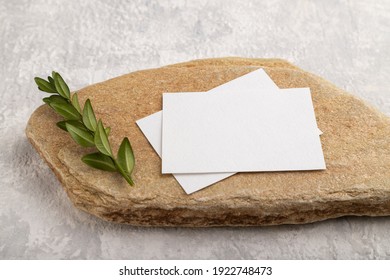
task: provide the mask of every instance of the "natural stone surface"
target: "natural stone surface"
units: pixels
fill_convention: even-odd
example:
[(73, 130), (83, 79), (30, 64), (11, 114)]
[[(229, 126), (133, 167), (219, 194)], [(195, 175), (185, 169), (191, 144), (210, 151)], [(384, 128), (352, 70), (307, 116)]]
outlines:
[[(107, 220), (136, 225), (179, 226), (267, 225), (310, 222), (347, 215), (359, 215), (378, 216), (390, 214), (390, 126), (388, 118), (356, 98), (338, 89), (331, 84), (282, 60), (227, 58), (223, 59), (201, 60), (132, 73), (79, 90), (80, 100), (91, 99), (97, 114), (107, 125), (112, 127), (111, 140), (116, 149), (124, 135), (129, 137), (136, 155), (137, 164), (134, 172), (135, 188), (130, 188), (119, 175), (93, 170), (81, 162), (79, 157), (87, 151), (78, 147), (65, 132), (59, 130), (55, 124), (60, 118), (45, 105), (37, 109), (31, 117), (26, 130), (28, 138), (58, 177), (76, 207)], [(205, 91), (254, 70), (263, 67), (280, 88), (299, 87), (311, 87), (318, 125), (324, 133), (321, 137), (327, 167), (326, 171), (254, 173), (240, 173), (188, 197), (171, 175), (160, 175), (160, 160), (136, 125), (134, 121), (161, 109), (161, 92), (190, 91)]]

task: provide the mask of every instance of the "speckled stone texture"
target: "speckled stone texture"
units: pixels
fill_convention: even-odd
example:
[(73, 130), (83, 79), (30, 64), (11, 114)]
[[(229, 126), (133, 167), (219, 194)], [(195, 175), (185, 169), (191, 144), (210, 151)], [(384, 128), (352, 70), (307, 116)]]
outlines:
[(29, 117), (42, 103), (43, 95), (38, 92), (33, 81), (33, 76), (46, 76), (52, 69), (63, 73), (72, 89), (77, 89), (134, 71), (202, 58), (230, 56), (276, 58), (286, 59), (299, 67), (324, 78), (339, 88), (367, 101), (386, 115), (390, 116), (390, 36), (390, 6), (388, 0), (369, 1), (365, 0), (297, 1), (274, 0), (262, 1), (195, 0), (191, 1), (157, 0), (107, 1), (99, 0), (69, 1), (47, 0), (0, 0), (0, 132), (0, 259), (7, 259), (263, 259), (390, 259), (390, 217), (344, 217), (311, 224), (237, 228), (144, 228), (106, 222), (74, 207), (57, 179), (26, 138), (25, 130)]
[[(26, 131), (28, 138), (53, 170), (76, 207), (106, 220), (134, 225), (153, 226), (185, 226), (192, 227), (270, 225), (305, 223), (348, 215), (365, 215), (369, 216), (390, 215), (390, 119), (352, 96), (338, 89), (324, 80), (301, 70), (282, 60), (265, 59), (222, 58), (197, 61), (155, 69), (136, 72), (78, 90), (79, 98), (82, 104), (88, 97), (93, 105), (98, 119), (101, 118), (106, 125), (112, 128), (110, 139), (115, 150), (125, 136), (130, 137), (137, 164), (132, 176), (137, 186), (131, 189), (119, 174), (94, 170), (80, 162), (80, 156), (86, 153), (64, 132), (59, 130), (55, 124), (59, 119), (48, 105), (42, 105), (30, 118)], [(185, 194), (173, 176), (161, 174), (161, 160), (136, 125), (134, 121), (161, 110), (162, 92), (177, 92), (206, 91), (254, 70), (262, 66), (280, 88), (298, 87), (310, 87), (318, 125), (324, 133), (321, 137), (327, 167), (326, 171), (272, 172), (239, 173), (192, 195)]]

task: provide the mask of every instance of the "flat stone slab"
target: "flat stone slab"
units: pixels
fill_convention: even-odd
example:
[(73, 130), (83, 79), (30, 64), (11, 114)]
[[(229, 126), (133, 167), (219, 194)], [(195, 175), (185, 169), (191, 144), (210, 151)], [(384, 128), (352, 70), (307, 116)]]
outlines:
[[(302, 70), (283, 60), (269, 59), (222, 58), (192, 61), (160, 68), (135, 72), (78, 90), (80, 103), (90, 98), (98, 118), (112, 128), (110, 138), (115, 153), (123, 137), (129, 137), (136, 157), (136, 165), (133, 175), (136, 187), (131, 187), (117, 174), (92, 169), (81, 162), (80, 157), (90, 151), (77, 145), (67, 133), (57, 128), (55, 124), (61, 119), (46, 105), (41, 106), (32, 114), (26, 129), (28, 139), (55, 173), (74, 205), (78, 208), (108, 221), (145, 226), (174, 226), (197, 227), (222, 226), (247, 226), (308, 223), (348, 215), (382, 216), (390, 214), (390, 121), (385, 115), (353, 96), (343, 91), (321, 78)], [(161, 175), (161, 161), (134, 121), (161, 110), (162, 92), (206, 91), (258, 68), (263, 68), (280, 88), (310, 87), (319, 128), (325, 133), (321, 137), (327, 170), (321, 171), (239, 173), (191, 195), (186, 195), (172, 175)]]

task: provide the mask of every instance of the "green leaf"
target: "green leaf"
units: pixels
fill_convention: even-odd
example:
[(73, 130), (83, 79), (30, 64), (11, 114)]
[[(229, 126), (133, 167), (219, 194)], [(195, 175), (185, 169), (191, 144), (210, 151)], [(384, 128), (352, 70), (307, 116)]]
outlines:
[(70, 134), (73, 139), (79, 144), (84, 147), (90, 147), (94, 146), (94, 142), (93, 137), (90, 133), (71, 124), (67, 122), (66, 124), (66, 128), (67, 130)]
[(77, 120), (81, 119), (81, 116), (77, 111), (71, 104), (67, 103), (65, 103), (51, 102), (50, 105), (53, 109), (67, 120)]
[(63, 130), (66, 131), (67, 131), (66, 125), (66, 121), (61, 121), (56, 123), (57, 127), (58, 127)]
[(55, 87), (57, 91), (61, 96), (65, 98), (70, 99), (70, 93), (69, 88), (59, 73), (55, 72), (53, 72), (53, 77), (55, 85)]
[(50, 103), (68, 103), (68, 101), (64, 98), (58, 95), (51, 95), (51, 96), (44, 98), (43, 99), (44, 102), (50, 105)]
[(48, 97), (46, 97), (42, 99), (44, 103), (48, 104), (49, 106), (50, 102), (50, 98)]
[(96, 153), (88, 154), (82, 157), (82, 161), (86, 164), (94, 168), (102, 170), (109, 171), (113, 172), (116, 171), (116, 168), (113, 161), (110, 157), (98, 152), (99, 153)]
[(134, 155), (131, 145), (127, 137), (125, 137), (122, 142), (118, 151), (117, 160), (118, 164), (121, 166), (123, 170), (129, 174), (131, 174), (133, 170), (135, 162)]
[(77, 93), (74, 93), (71, 99), (71, 102), (72, 104), (81, 115), (81, 110), (80, 105), (78, 100), (78, 96)]
[(96, 147), (100, 152), (108, 156), (109, 156), (113, 157), (112, 152), (108, 139), (107, 135), (105, 131), (101, 120), (98, 121), (96, 132), (95, 130), (94, 140)]
[(84, 106), (83, 111), (83, 122), (88, 129), (95, 132), (96, 130), (97, 125), (97, 121), (92, 107), (91, 103), (89, 99), (87, 99)]
[(68, 123), (74, 126), (87, 132), (88, 132), (87, 128), (81, 122), (74, 120), (70, 120), (66, 121), (61, 121), (56, 123), (57, 126), (62, 129), (66, 131), (67, 131), (66, 127), (66, 123)]
[(49, 76), (48, 75), (48, 80), (50, 83), (53, 89), (55, 89), (55, 83), (53, 78)]
[(132, 186), (134, 185), (134, 183), (130, 175), (123, 171), (119, 165), (118, 167), (118, 171), (127, 182)]
[(129, 174), (125, 171), (123, 169), (116, 160), (116, 164), (115, 162), (117, 169), (117, 170), (128, 183), (132, 186), (134, 185), (134, 183), (130, 175), (131, 174)]
[(109, 136), (111, 129), (110, 127), (106, 127), (105, 130), (105, 131), (107, 135), (108, 136)]
[(39, 89), (42, 91), (50, 93), (55, 93), (57, 92), (55, 87), (53, 88), (51, 84), (47, 81), (41, 78), (37, 77), (34, 78), (36, 84), (37, 84)]

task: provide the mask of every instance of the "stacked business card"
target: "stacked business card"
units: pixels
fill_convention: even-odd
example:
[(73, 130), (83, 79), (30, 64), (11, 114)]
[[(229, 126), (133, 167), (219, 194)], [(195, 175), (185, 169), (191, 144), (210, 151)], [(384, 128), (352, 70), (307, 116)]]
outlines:
[(318, 129), (309, 88), (301, 88), (279, 89), (263, 69), (259, 69), (206, 92), (163, 93), (163, 110), (139, 120), (137, 124), (162, 160), (162, 174), (173, 174), (188, 195), (192, 193), (233, 175), (237, 172), (295, 171), (304, 170), (320, 170), (326, 168), (320, 140), (321, 131)]

